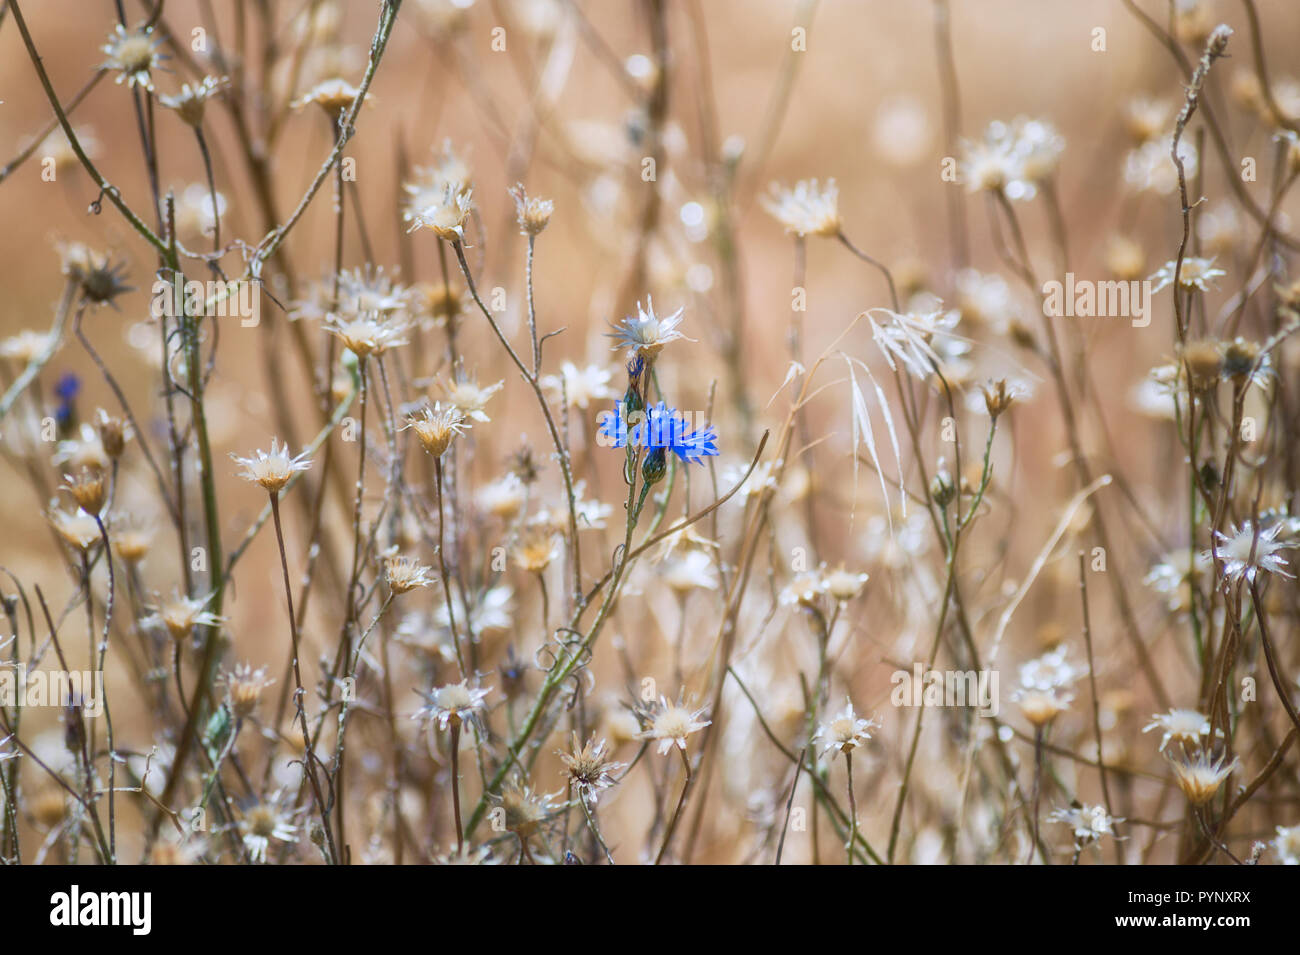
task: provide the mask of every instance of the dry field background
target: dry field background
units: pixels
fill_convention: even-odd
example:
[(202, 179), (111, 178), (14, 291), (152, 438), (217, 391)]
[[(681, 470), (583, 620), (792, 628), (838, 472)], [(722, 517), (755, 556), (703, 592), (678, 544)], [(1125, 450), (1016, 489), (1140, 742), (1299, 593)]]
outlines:
[[(110, 718), (0, 699), (0, 858), (15, 861), (690, 863), (1279, 863), (1300, 859), (1297, 587), (1297, 217), (1300, 9), (1282, 0), (1000, 0), (301, 2), (164, 3), (136, 1), (0, 4), (0, 390), (0, 595), (0, 671), (104, 668)], [(663, 449), (609, 447), (600, 418), (634, 393), (687, 415), (662, 479), (646, 482)], [(184, 280), (258, 279), (256, 326), (244, 315), (157, 316), (153, 288)], [(1070, 274), (1081, 284), (1150, 280), (1149, 314), (1052, 315), (1043, 286)], [(992, 691), (992, 706), (898, 706), (915, 666)], [(24, 33), (65, 107), (98, 75), (68, 119), (87, 157), (137, 219), (135, 228), (60, 137)], [(281, 492), (273, 461), (245, 479), (240, 462), (277, 438), (311, 466)], [(206, 76), (222, 79), (194, 126), (174, 97)], [(1188, 239), (1171, 145), (1177, 128), (1185, 161)], [(109, 453), (128, 406), (135, 420), (120, 455)], [(516, 209), (513, 184), (554, 205)], [(214, 235), (205, 151), (222, 212)], [(283, 547), (267, 499), (282, 499)], [(659, 326), (630, 320), (652, 301)], [(352, 133), (329, 165), (340, 121)]]

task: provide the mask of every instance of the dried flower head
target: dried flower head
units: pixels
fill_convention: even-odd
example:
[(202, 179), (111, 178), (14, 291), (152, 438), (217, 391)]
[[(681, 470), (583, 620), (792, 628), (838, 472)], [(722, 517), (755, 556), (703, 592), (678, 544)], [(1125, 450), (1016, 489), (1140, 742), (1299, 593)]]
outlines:
[(476, 378), (458, 368), (452, 380), (439, 382), (439, 389), (444, 399), (460, 411), (465, 417), (484, 423), (491, 421), (485, 410), (489, 400), (504, 387), (504, 380), (488, 386), (480, 386)]
[(183, 84), (179, 93), (171, 96), (160, 96), (159, 101), (164, 107), (174, 110), (183, 122), (195, 128), (202, 126), (207, 101), (214, 96), (229, 84), (229, 78), (208, 75), (192, 86), (188, 83)]
[(662, 755), (669, 753), (674, 746), (685, 752), (688, 736), (711, 725), (711, 721), (700, 719), (706, 712), (706, 708), (693, 709), (681, 702), (670, 704), (662, 695), (658, 704), (651, 716), (649, 728), (637, 735), (642, 740), (658, 740), (658, 752)]
[(104, 472), (98, 469), (84, 468), (75, 475), (65, 475), (63, 487), (68, 490), (80, 508), (92, 516), (97, 515), (102, 511), (107, 501), (107, 484)]
[(265, 666), (255, 669), (248, 663), (240, 663), (225, 674), (222, 681), (226, 687), (226, 700), (237, 719), (246, 719), (255, 713), (265, 689), (274, 684), (275, 680), (268, 678)]
[(400, 430), (413, 430), (425, 451), (435, 457), (439, 457), (448, 449), (455, 437), (464, 433), (470, 426), (465, 423), (465, 415), (459, 408), (453, 405), (444, 406), (438, 401), (432, 407), (424, 406), (419, 411), (409, 415), (406, 423)]
[(593, 364), (580, 368), (568, 360), (561, 363), (561, 371), (559, 375), (543, 377), (542, 383), (544, 387), (558, 396), (562, 394), (569, 405), (585, 411), (593, 400), (598, 401), (611, 399), (617, 396), (611, 387), (612, 373), (609, 369)]
[(557, 751), (570, 784), (588, 804), (594, 805), (601, 790), (607, 789), (616, 783), (615, 774), (624, 768), (624, 764), (610, 761), (605, 739), (597, 741), (593, 735), (584, 745), (580, 743), (579, 735), (575, 732), (571, 737), (569, 751)]
[(102, 408), (97, 410), (96, 419), (96, 424), (104, 451), (110, 458), (116, 460), (122, 455), (127, 441), (131, 436), (130, 427), (124, 419), (110, 415)]
[(109, 305), (116, 308), (115, 298), (133, 289), (123, 282), (125, 263), (113, 264), (110, 253), (97, 254), (81, 243), (73, 242), (63, 242), (58, 244), (63, 274), (72, 282), (76, 283), (85, 301), (92, 305)]
[(556, 809), (551, 795), (535, 793), (531, 787), (518, 781), (513, 781), (503, 791), (499, 800), (504, 813), (503, 821), (506, 830), (523, 839), (533, 836)]
[(760, 198), (763, 207), (789, 232), (800, 237), (811, 235), (834, 237), (840, 233), (841, 225), (838, 209), (838, 188), (834, 179), (827, 180), (824, 186), (819, 185), (818, 179), (798, 181), (793, 188), (785, 188), (776, 183), (771, 184), (768, 194)]
[(431, 568), (420, 563), (416, 558), (396, 555), (384, 558), (385, 579), (391, 591), (395, 594), (403, 594), (417, 588), (428, 586), (433, 583), (433, 578), (429, 576)]
[(1173, 105), (1170, 101), (1155, 99), (1139, 94), (1124, 105), (1124, 118), (1127, 131), (1139, 146), (1172, 131), (1174, 115)]
[(546, 228), (554, 209), (553, 201), (527, 195), (523, 185), (518, 183), (508, 191), (515, 203), (517, 220), (522, 234), (535, 237)]
[(1219, 343), (1212, 340), (1195, 340), (1187, 343), (1181, 350), (1182, 363), (1186, 370), (1188, 381), (1195, 392), (1200, 393), (1207, 391), (1217, 385), (1223, 369), (1223, 357)]
[(394, 348), (407, 344), (407, 339), (402, 337), (409, 327), (407, 322), (399, 317), (383, 317), (378, 311), (367, 314), (351, 316), (345, 314), (331, 315), (326, 319), (325, 330), (337, 336), (346, 348), (359, 359), (380, 355)]
[(871, 730), (879, 728), (880, 724), (872, 718), (862, 718), (858, 717), (850, 700), (846, 697), (845, 709), (838, 716), (833, 716), (819, 726), (814, 738), (823, 741), (823, 755), (850, 754), (855, 749), (871, 739)]
[(1157, 729), (1162, 730), (1163, 734), (1158, 751), (1163, 752), (1170, 741), (1176, 741), (1185, 746), (1199, 743), (1202, 737), (1210, 735), (1211, 727), (1209, 718), (1196, 710), (1174, 708), (1165, 713), (1153, 715), (1152, 721), (1143, 728), (1144, 733)]
[(173, 591), (172, 595), (156, 607), (150, 608), (153, 612), (141, 622), (146, 626), (162, 626), (175, 641), (179, 642), (187, 638), (196, 626), (218, 627), (224, 622), (224, 618), (204, 609), (212, 599), (212, 594), (199, 598), (191, 598)]
[(260, 485), (272, 495), (281, 492), (297, 472), (307, 471), (311, 465), (306, 449), (295, 457), (290, 455), (287, 444), (282, 447), (278, 447), (277, 440), (273, 436), (270, 453), (258, 449), (252, 457), (242, 458), (232, 454), (232, 459), (243, 468), (238, 476)]
[(1049, 817), (1051, 821), (1066, 824), (1072, 828), (1076, 844), (1080, 846), (1085, 846), (1097, 841), (1104, 836), (1114, 836), (1114, 824), (1125, 820), (1110, 816), (1103, 805), (1088, 806), (1077, 803), (1071, 807), (1054, 810)]
[(718, 578), (713, 559), (705, 551), (693, 548), (685, 552), (680, 558), (667, 561), (663, 573), (664, 582), (679, 596), (683, 596), (693, 590), (697, 589), (716, 590), (718, 586)]
[(412, 222), (428, 208), (443, 202), (449, 188), (454, 194), (469, 190), (472, 184), (472, 177), (469, 164), (453, 150), (449, 140), (445, 140), (435, 165), (431, 167), (417, 167), (414, 171), (414, 181), (404, 184), (403, 189), (409, 197), (403, 211), (403, 221)]
[(858, 573), (847, 570), (841, 565), (825, 575), (826, 592), (838, 601), (850, 601), (859, 595), (869, 579), (869, 575), (864, 572)]
[(1025, 717), (1035, 728), (1041, 728), (1067, 709), (1072, 701), (1073, 696), (1058, 689), (1045, 690), (1025, 688), (1014, 691), (1012, 697)]
[(151, 27), (143, 26), (129, 31), (118, 23), (109, 35), (107, 43), (100, 49), (109, 57), (102, 65), (107, 69), (118, 70), (119, 74), (115, 81), (119, 85), (125, 83), (129, 87), (138, 86), (151, 92), (155, 89), (151, 73), (163, 57), (156, 51), (159, 43)]
[(534, 573), (541, 573), (560, 555), (560, 539), (550, 527), (529, 527), (522, 535), (511, 551), (512, 560), (523, 570)]
[(525, 438), (523, 443), (509, 456), (507, 464), (509, 472), (517, 476), (525, 486), (531, 486), (539, 480), (541, 473), (542, 465), (530, 443)]
[(282, 792), (276, 792), (270, 799), (259, 802), (243, 813), (239, 825), (243, 845), (254, 863), (265, 863), (272, 840), (292, 845), (298, 841), (299, 826), (293, 823), (293, 814), (280, 806)]
[(1260, 364), (1260, 347), (1257, 343), (1238, 337), (1226, 345), (1223, 351), (1223, 365), (1222, 372), (1224, 377), (1240, 385), (1257, 373), (1257, 369)]
[(471, 689), (466, 680), (453, 684), (448, 684), (435, 689), (431, 694), (426, 695), (427, 705), (415, 714), (415, 718), (431, 719), (444, 731), (451, 727), (458, 727), (484, 708), (484, 700), (491, 691), (490, 688)]
[(678, 329), (684, 310), (680, 307), (676, 312), (661, 318), (655, 314), (652, 301), (648, 296), (645, 308), (637, 303), (637, 317), (625, 317), (608, 336), (616, 340), (613, 349), (627, 348), (629, 355), (638, 356), (648, 362), (653, 360), (669, 342), (685, 338)]
[(61, 539), (75, 549), (84, 552), (89, 550), (100, 538), (99, 528), (94, 517), (82, 510), (72, 513), (59, 509), (52, 509), (48, 515), (48, 519)]
[(368, 265), (362, 268), (341, 271), (338, 276), (339, 293), (337, 312), (351, 319), (372, 315), (388, 319), (410, 306), (412, 296), (409, 290), (399, 283), (381, 267), (375, 268)]
[(292, 108), (298, 109), (313, 103), (320, 107), (332, 120), (336, 120), (346, 111), (351, 108), (360, 94), (360, 90), (341, 78), (336, 77), (320, 82), (291, 104)]
[(1216, 548), (1202, 553), (1211, 557), (1216, 557), (1223, 562), (1223, 580), (1225, 585), (1242, 581), (1253, 583), (1260, 572), (1271, 573), (1290, 578), (1295, 576), (1286, 571), (1287, 562), (1279, 552), (1296, 545), (1289, 541), (1278, 541), (1278, 537), (1285, 525), (1280, 521), (1258, 531), (1255, 522), (1246, 519), (1240, 526), (1229, 525), (1227, 534), (1215, 530)]
[(466, 310), (469, 299), (463, 290), (451, 285), (439, 282), (435, 283), (426, 282), (417, 284), (413, 290), (413, 299), (416, 312), (427, 322), (436, 325), (459, 316)]
[(988, 386), (981, 386), (986, 409), (991, 418), (996, 419), (1009, 408), (1015, 399), (1014, 389), (1009, 389), (1006, 379), (1000, 379)]
[(440, 239), (465, 243), (464, 226), (474, 208), (471, 188), (457, 189), (451, 183), (447, 183), (440, 198), (414, 213), (411, 227), (408, 231), (424, 228), (432, 230)]
[(122, 518), (115, 516), (113, 521), (112, 544), (118, 555), (125, 562), (131, 565), (138, 564), (147, 554), (152, 545), (154, 533), (151, 527), (143, 521), (133, 517)]
[(1300, 824), (1287, 827), (1279, 826), (1275, 827), (1276, 835), (1271, 844), (1283, 865), (1300, 865)]
[(53, 342), (52, 338), (49, 334), (32, 330), (24, 330), (0, 342), (0, 357), (12, 360), (25, 365), (36, 359), (46, 351)]
[(1204, 292), (1209, 291), (1212, 281), (1227, 274), (1224, 270), (1214, 267), (1214, 259), (1188, 256), (1183, 259), (1180, 271), (1176, 259), (1166, 263), (1151, 276), (1149, 280), (1155, 283), (1151, 292), (1158, 292), (1174, 283), (1175, 270), (1178, 270), (1178, 285), (1182, 291), (1198, 290)]
[(526, 491), (524, 484), (514, 472), (508, 472), (500, 478), (479, 488), (475, 497), (478, 507), (488, 514), (506, 521), (510, 520), (517, 515), (523, 505)]
[(1215, 796), (1225, 779), (1237, 769), (1237, 758), (1225, 763), (1224, 757), (1212, 758), (1203, 750), (1198, 750), (1191, 754), (1183, 753), (1180, 757), (1171, 759), (1171, 765), (1178, 785), (1193, 806), (1202, 806)]

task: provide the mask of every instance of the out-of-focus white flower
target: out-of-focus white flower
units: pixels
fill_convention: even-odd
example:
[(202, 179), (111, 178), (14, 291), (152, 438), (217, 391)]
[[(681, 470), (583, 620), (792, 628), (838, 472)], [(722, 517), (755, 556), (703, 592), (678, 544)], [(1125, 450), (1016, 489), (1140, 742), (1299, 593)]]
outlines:
[(1072, 807), (1058, 809), (1052, 812), (1049, 818), (1053, 821), (1068, 825), (1072, 828), (1077, 845), (1081, 846), (1090, 844), (1107, 835), (1114, 836), (1114, 824), (1124, 820), (1109, 815), (1104, 806), (1077, 805)]
[[(1283, 529), (1283, 522), (1277, 522), (1257, 533), (1255, 524), (1248, 519), (1238, 527), (1229, 525), (1229, 534), (1215, 531), (1217, 556), (1223, 563), (1223, 577), (1225, 584), (1244, 580), (1252, 584), (1259, 573), (1273, 573), (1293, 579), (1294, 575), (1286, 572), (1287, 561), (1280, 555), (1280, 551), (1296, 545), (1289, 541), (1277, 541), (1279, 534)], [(1202, 556), (1214, 557), (1214, 551), (1205, 551)]]
[(1280, 861), (1285, 865), (1300, 865), (1300, 824), (1289, 827), (1276, 826), (1276, 835), (1272, 842), (1273, 848), (1277, 853)]
[[(1213, 266), (1213, 258), (1184, 257), (1178, 281), (1180, 288), (1186, 291), (1194, 289), (1201, 291), (1209, 291), (1212, 280), (1227, 275), (1225, 271)], [(1151, 276), (1149, 280), (1155, 283), (1151, 292), (1157, 292), (1173, 284), (1177, 261), (1173, 260), (1166, 263)]]
[(1143, 728), (1144, 733), (1158, 729), (1164, 731), (1159, 748), (1162, 753), (1170, 741), (1176, 741), (1183, 745), (1198, 744), (1201, 738), (1210, 735), (1211, 725), (1208, 717), (1196, 710), (1175, 708), (1166, 713), (1154, 715), (1151, 722)]
[[(1128, 152), (1124, 159), (1123, 177), (1126, 183), (1136, 191), (1150, 191), (1162, 196), (1169, 196), (1178, 188), (1177, 168), (1170, 154), (1170, 142), (1162, 137), (1143, 144)], [(1185, 175), (1189, 180), (1195, 175), (1198, 164), (1197, 150), (1185, 139), (1179, 142), (1179, 155), (1183, 162)]]
[(850, 700), (846, 698), (845, 708), (839, 715), (833, 716), (817, 728), (814, 738), (823, 741), (823, 755), (848, 754), (871, 739), (871, 730), (879, 728), (881, 724), (872, 718), (862, 718), (858, 717)]
[(788, 232), (801, 237), (810, 235), (835, 236), (840, 232), (841, 225), (838, 210), (838, 188), (834, 179), (828, 179), (823, 187), (816, 179), (798, 181), (791, 189), (772, 183), (768, 194), (760, 199), (763, 206)]
[(543, 386), (558, 396), (562, 393), (570, 406), (585, 410), (593, 400), (599, 401), (616, 397), (615, 392), (609, 387), (612, 377), (611, 370), (591, 363), (582, 369), (566, 359), (561, 366), (561, 374), (553, 376), (546, 376), (542, 381)]

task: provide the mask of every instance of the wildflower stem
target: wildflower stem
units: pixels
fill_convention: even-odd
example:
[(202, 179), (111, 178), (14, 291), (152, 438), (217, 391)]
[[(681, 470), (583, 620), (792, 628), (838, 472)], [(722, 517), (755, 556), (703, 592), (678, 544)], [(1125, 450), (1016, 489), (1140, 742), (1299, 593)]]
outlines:
[(444, 483), (441, 456), (434, 460), (435, 473), (436, 507), (438, 515), (438, 545), (437, 549), (440, 577), (443, 589), (443, 596), (448, 614), (448, 625), (458, 665), (460, 678), (465, 681), (470, 675), (467, 669), (460, 639), (457, 631), (453, 598), (445, 557), (444, 544), (445, 537), (444, 528), (446, 520), (443, 504), (443, 493)]
[(864, 252), (852, 243), (842, 230), (836, 234), (836, 238), (854, 255), (858, 258), (874, 267), (882, 273), (888, 285), (893, 312), (900, 312), (900, 304), (894, 280), (891, 271), (879, 261)]
[[(56, 114), (10, 162), (0, 169), (0, 182), (2, 182), (43, 145), (50, 133), (59, 126), (59, 120)], [(98, 67), (84, 86), (70, 98), (64, 109), (66, 114), (71, 114), (108, 72), (104, 67)]]
[(294, 702), (301, 725), (305, 755), (305, 767), (322, 821), (322, 826), (328, 846), (328, 857), (332, 865), (338, 861), (328, 810), (320, 786), (317, 774), (318, 761), (315, 752), (303, 702), (305, 694), (300, 667), (298, 633), (280, 514), (278, 491), (271, 491), (270, 498), (281, 562), (284, 586), (290, 622), (292, 665), (295, 682)]
[[(108, 575), (108, 587), (102, 636), (99, 646), (97, 669), (102, 679), (109, 642), (110, 630), (114, 606), (116, 586), (111, 547), (107, 530), (101, 515), (96, 512), (94, 516), (104, 548), (103, 552)], [(110, 856), (116, 862), (116, 828), (115, 805), (116, 756), (112, 718), (107, 698), (107, 681), (103, 680), (101, 705), (104, 711), (109, 764), (109, 834)]]
[(454, 716), (451, 721), (450, 732), (451, 784), (457, 841), (457, 854), (463, 853), (464, 843), (464, 831), (462, 823), (459, 787), (459, 748), (461, 729), (461, 722), (459, 716)]
[(535, 380), (540, 375), (541, 353), (538, 339), (534, 291), (533, 274), (535, 235), (529, 233), (527, 246), (526, 265), (526, 281), (528, 318), (532, 347), (532, 376)]
[(221, 247), (220, 238), (220, 212), (210, 152), (204, 135), (201, 128), (196, 126), (194, 130), (199, 149), (203, 162), (212, 210), (213, 220), (213, 252), (214, 258), (211, 263), (214, 269), (219, 271), (220, 267), (215, 257), (219, 255)]
[(589, 828), (610, 865), (616, 865), (615, 861), (604, 839), (588, 806), (586, 801), (580, 792), (578, 801), (581, 806)]
[(1044, 747), (1044, 727), (1036, 724), (1034, 742), (1034, 772), (1031, 801), (1031, 828), (1032, 836), (1027, 863), (1032, 860), (1035, 849), (1039, 847), (1039, 819)]
[(846, 761), (847, 787), (849, 806), (850, 834), (845, 847), (848, 859), (848, 865), (854, 865), (854, 846), (857, 836), (857, 827), (856, 804), (853, 782), (853, 773), (852, 769), (853, 759), (851, 750), (845, 752)]
[[(1096, 669), (1093, 648), (1084, 551), (1080, 550), (1078, 556), (1083, 627), (1083, 633), (1088, 662), (1088, 672), (1092, 702), (1094, 739), (1097, 749), (1097, 760), (1102, 791), (1108, 818), (1115, 819), (1104, 758), (1103, 742), (1100, 715), (1100, 705), (1096, 682)], [(1116, 824), (1115, 852), (1117, 865), (1123, 863), (1123, 851), (1120, 845), (1118, 829)]]
[(29, 56), (37, 73), (40, 82), (73, 151), (100, 190), (100, 200), (105, 194), (124, 216), (133, 229), (161, 254), (167, 256), (168, 245), (146, 225), (129, 207), (122, 199), (118, 190), (105, 180), (83, 149), (52, 86), (30, 34), (18, 0), (12, 0), (9, 5)]
[(505, 349), (522, 376), (532, 389), (543, 414), (559, 462), (567, 499), (569, 549), (571, 557), (573, 601), (576, 609), (585, 606), (582, 596), (580, 549), (577, 526), (576, 500), (570, 460), (541, 387), (539, 374), (529, 372), (481, 299), (465, 256), (462, 243), (458, 240), (453, 240), (452, 245), (471, 296), (499, 341)]
[(1270, 676), (1282, 704), (1297, 731), (1300, 731), (1300, 715), (1291, 699), (1287, 682), (1280, 671), (1273, 645), (1269, 635), (1265, 612), (1260, 600), (1257, 581), (1251, 580), (1249, 584), (1251, 599), (1260, 631), (1262, 646), (1264, 650)]
[(680, 754), (685, 770), (685, 775), (680, 796), (666, 830), (663, 842), (655, 861), (655, 865), (659, 865), (663, 861), (681, 815), (692, 780), (692, 771), (689, 758), (684, 747), (678, 745), (676, 748)]

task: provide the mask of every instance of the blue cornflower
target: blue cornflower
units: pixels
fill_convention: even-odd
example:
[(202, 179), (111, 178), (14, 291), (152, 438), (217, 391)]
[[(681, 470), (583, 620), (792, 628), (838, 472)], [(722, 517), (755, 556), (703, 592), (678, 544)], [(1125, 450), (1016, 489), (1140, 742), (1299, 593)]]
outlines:
[(81, 380), (77, 374), (69, 372), (61, 376), (56, 383), (54, 389), (55, 395), (64, 401), (69, 402), (76, 397), (81, 388)]
[(76, 398), (81, 388), (81, 379), (74, 373), (69, 372), (61, 376), (57, 381), (54, 387), (54, 393), (59, 400), (55, 410), (55, 421), (60, 433), (67, 434), (76, 423)]
[(687, 421), (661, 401), (642, 412), (633, 413), (630, 425), (621, 405), (604, 415), (600, 425), (600, 434), (612, 440), (614, 447), (640, 446), (652, 449), (663, 449), (674, 452), (685, 463), (701, 463), (704, 457), (718, 455), (717, 436), (712, 426), (687, 432)]

